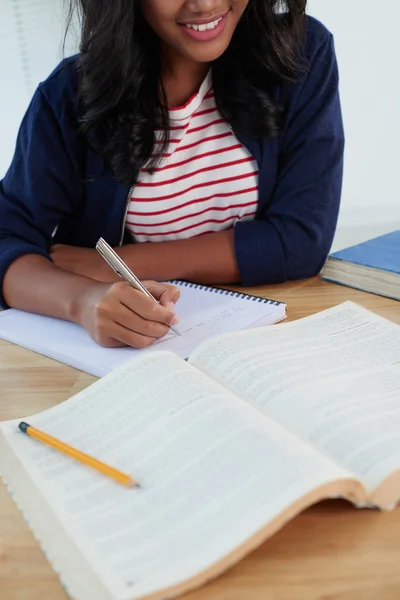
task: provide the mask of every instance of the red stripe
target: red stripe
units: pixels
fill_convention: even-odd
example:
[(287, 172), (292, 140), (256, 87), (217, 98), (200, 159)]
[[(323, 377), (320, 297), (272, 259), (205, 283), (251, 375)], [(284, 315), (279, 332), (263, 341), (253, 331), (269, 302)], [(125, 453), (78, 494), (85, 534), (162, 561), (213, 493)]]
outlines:
[[(155, 169), (154, 173), (156, 173), (169, 169), (185, 165), (195, 160), (197, 160), (218, 154), (242, 148), (241, 144), (237, 144), (232, 146), (223, 148), (208, 152), (197, 155), (194, 155), (187, 159), (176, 163)], [(149, 172), (149, 169), (144, 168), (140, 170), (143, 172)]]
[(204, 125), (190, 129), (187, 130), (187, 134), (203, 130), (217, 124), (225, 123), (225, 120), (223, 119), (218, 119), (213, 121), (212, 121)]
[(227, 137), (234, 137), (232, 132), (227, 132), (225, 133), (216, 135), (203, 138), (200, 140), (191, 144), (177, 148), (176, 151), (181, 151), (195, 147), (205, 142), (212, 141), (217, 139), (221, 139)]
[[(187, 123), (187, 124), (180, 126), (170, 126), (169, 128), (170, 132), (172, 130), (180, 130), (185, 129), (189, 126), (190, 122)], [(156, 132), (160, 133), (164, 130), (158, 129), (157, 128)]]
[[(215, 108), (206, 109), (198, 112), (193, 115), (192, 114), (192, 118), (202, 116), (204, 115), (219, 111), (217, 107), (213, 107)], [(185, 129), (190, 125), (190, 121), (186, 124), (181, 126), (171, 126), (170, 125), (169, 130), (180, 130)], [(163, 130), (156, 130), (157, 132), (161, 132)]]
[(204, 98), (207, 99), (212, 98), (214, 97), (214, 93), (211, 91), (209, 92), (208, 92)]
[[(234, 193), (224, 193), (214, 194), (210, 196), (190, 201), (177, 206), (156, 211), (148, 212), (132, 211), (128, 210), (128, 215), (143, 216), (152, 216), (164, 214), (178, 210), (179, 210), (188, 206), (215, 199), (216, 198), (232, 198), (239, 195), (250, 193), (258, 191), (258, 186), (237, 191)], [(135, 203), (135, 198), (132, 198), (131, 203)]]
[[(192, 148), (206, 142), (227, 137), (234, 137), (232, 132), (226, 132), (228, 133), (219, 134), (214, 136), (210, 136), (202, 139), (196, 142), (184, 146), (180, 146), (175, 149), (174, 152), (177, 152)], [(171, 156), (171, 152), (166, 154), (152, 154), (152, 158), (168, 158)]]
[[(220, 206), (216, 207), (214, 206), (208, 207), (203, 210), (196, 213), (189, 214), (170, 220), (163, 222), (157, 223), (153, 223), (139, 224), (135, 222), (131, 222), (127, 221), (128, 224), (133, 226), (138, 225), (144, 225), (148, 227), (157, 227), (169, 225), (186, 219), (191, 219), (211, 211), (218, 211), (222, 212), (231, 209), (246, 208), (250, 206), (256, 206), (258, 201), (253, 201), (248, 203), (225, 206)], [(155, 213), (145, 213), (146, 217)]]
[(197, 112), (193, 115), (193, 118), (208, 114), (215, 112), (217, 112), (217, 107), (215, 107), (213, 108), (207, 109)]
[[(140, 236), (140, 235), (149, 237), (163, 235), (163, 236), (168, 235), (174, 235), (194, 228), (203, 225), (211, 223), (222, 224), (235, 219), (239, 218), (239, 215), (234, 215), (221, 220), (211, 219), (182, 228), (178, 230), (167, 232), (137, 232), (132, 230), (132, 233), (136, 236)], [(253, 216), (257, 213), (253, 212), (245, 216)]]
[(257, 171), (251, 172), (237, 176), (213, 181), (206, 182), (199, 184), (194, 185), (190, 187), (185, 190), (179, 191), (173, 194), (158, 197), (154, 198), (138, 198), (134, 197), (133, 200), (136, 202), (155, 202), (172, 199), (199, 188), (235, 181), (258, 175), (258, 169)]
[(192, 172), (184, 174), (178, 177), (164, 181), (147, 183), (141, 182), (137, 182), (136, 187), (155, 187), (172, 184), (197, 175), (203, 173), (210, 171), (229, 167), (249, 162), (256, 161), (252, 156), (229, 162), (217, 164), (202, 168)]

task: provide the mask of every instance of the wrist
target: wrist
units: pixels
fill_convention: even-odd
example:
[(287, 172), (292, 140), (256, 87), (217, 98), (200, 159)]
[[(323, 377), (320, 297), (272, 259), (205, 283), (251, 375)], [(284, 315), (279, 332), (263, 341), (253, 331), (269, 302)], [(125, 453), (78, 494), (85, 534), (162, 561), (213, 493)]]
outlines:
[(85, 311), (91, 295), (98, 286), (99, 284), (97, 281), (85, 278), (79, 276), (71, 287), (72, 292), (68, 300), (66, 309), (68, 317), (68, 320), (77, 324), (83, 326)]

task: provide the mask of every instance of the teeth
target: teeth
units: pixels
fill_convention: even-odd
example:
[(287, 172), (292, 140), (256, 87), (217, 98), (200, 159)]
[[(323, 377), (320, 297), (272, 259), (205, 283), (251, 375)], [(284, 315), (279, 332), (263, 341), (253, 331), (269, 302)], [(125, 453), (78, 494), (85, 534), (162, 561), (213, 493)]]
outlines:
[(207, 30), (211, 30), (215, 28), (219, 24), (222, 19), (222, 17), (217, 20), (213, 22), (211, 22), (207, 24), (195, 25), (197, 24), (186, 24), (186, 28), (187, 27), (194, 30), (202, 32)]

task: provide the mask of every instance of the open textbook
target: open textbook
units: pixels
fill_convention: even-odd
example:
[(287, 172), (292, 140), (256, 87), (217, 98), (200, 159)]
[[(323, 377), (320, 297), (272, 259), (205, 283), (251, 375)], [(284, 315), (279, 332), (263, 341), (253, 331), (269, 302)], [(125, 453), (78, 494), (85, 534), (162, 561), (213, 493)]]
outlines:
[(140, 484), (142, 489), (126, 489), (19, 432), (17, 420), (0, 424), (0, 471), (70, 595), (77, 600), (114, 600), (159, 599), (180, 595), (223, 572), (264, 541), (306, 507), (325, 498), (344, 497), (359, 507), (395, 508), (400, 498), (400, 327), (351, 302), (309, 317), (277, 326), (224, 334), (201, 344), (186, 362), (173, 353), (159, 352), (135, 357), (63, 404), (24, 420), (44, 431), (132, 475)]

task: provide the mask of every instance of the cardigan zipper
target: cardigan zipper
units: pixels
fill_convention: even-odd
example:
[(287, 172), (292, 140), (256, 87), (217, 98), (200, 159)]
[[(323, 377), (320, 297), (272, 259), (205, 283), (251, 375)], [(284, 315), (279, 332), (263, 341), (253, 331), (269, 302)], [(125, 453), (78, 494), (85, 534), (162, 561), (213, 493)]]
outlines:
[(122, 224), (121, 235), (119, 243), (119, 246), (122, 246), (125, 232), (125, 228), (127, 217), (128, 210), (130, 202), (131, 197), (137, 181), (138, 180), (139, 172), (138, 172), (134, 180), (134, 181), (130, 187), (128, 193), (125, 203), (124, 215)]

